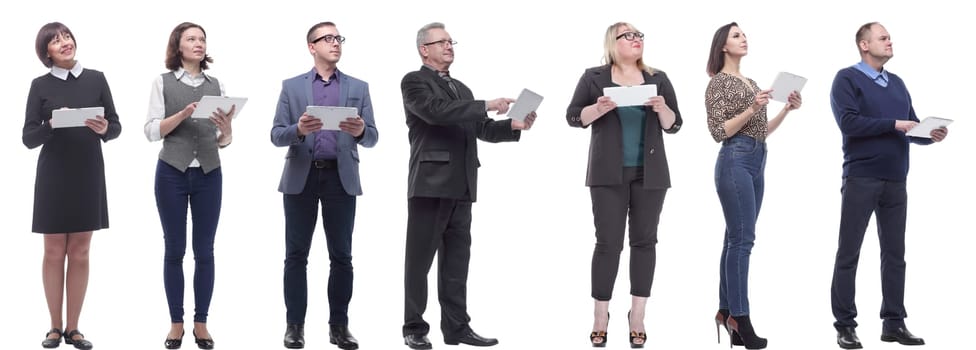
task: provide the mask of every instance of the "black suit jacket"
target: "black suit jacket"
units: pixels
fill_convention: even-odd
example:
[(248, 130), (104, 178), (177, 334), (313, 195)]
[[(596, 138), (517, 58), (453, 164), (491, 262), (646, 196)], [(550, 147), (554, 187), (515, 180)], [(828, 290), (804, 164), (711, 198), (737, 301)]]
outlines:
[(427, 197), (476, 200), (477, 188), (477, 169), (480, 165), (477, 154), (477, 138), (488, 142), (519, 141), (520, 131), (512, 131), (510, 119), (496, 121), (488, 117), (483, 100), (475, 100), (469, 88), (454, 78), (458, 94), (453, 92), (447, 82), (432, 69), (423, 65), (420, 70), (406, 74), (400, 82), (409, 135), (410, 151), (408, 185), (408, 198)]
[[(584, 128), (592, 126), (586, 181), (586, 186), (622, 185), (623, 169), (622, 127), (616, 110), (611, 110), (589, 125), (583, 125), (580, 116), (583, 108), (596, 102), (597, 98), (603, 95), (603, 88), (617, 86), (612, 83), (610, 64), (588, 69), (581, 76), (568, 109), (566, 118), (570, 126)], [(644, 132), (644, 188), (653, 189), (667, 188), (671, 186), (668, 164), (662, 135), (662, 130), (657, 113), (648, 107), (646, 117), (646, 126)], [(675, 112), (675, 121), (672, 127), (663, 131), (669, 133), (676, 133), (683, 123), (678, 107), (673, 86), (663, 71), (654, 70), (654, 75), (644, 72), (644, 84), (657, 84), (658, 95), (664, 97), (666, 104)]]

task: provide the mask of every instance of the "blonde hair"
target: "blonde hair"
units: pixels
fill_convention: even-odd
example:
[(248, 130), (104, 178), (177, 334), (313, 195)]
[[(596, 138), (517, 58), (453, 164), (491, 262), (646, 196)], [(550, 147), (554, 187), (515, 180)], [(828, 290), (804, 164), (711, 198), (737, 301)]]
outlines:
[[(625, 22), (617, 22), (608, 27), (605, 35), (603, 64), (617, 65), (616, 52), (617, 28), (621, 27), (625, 27), (630, 30), (636, 32), (640, 32), (632, 24)], [(644, 63), (643, 56), (637, 59), (637, 65), (640, 69), (654, 75), (654, 69)]]

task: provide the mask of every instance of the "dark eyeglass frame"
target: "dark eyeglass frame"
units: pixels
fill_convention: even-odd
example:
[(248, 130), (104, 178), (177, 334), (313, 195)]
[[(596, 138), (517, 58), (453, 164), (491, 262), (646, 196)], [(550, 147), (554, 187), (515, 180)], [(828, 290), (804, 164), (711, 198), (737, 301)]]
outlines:
[(422, 46), (426, 46), (436, 44), (438, 44), (445, 48), (448, 43), (452, 46), (455, 46), (457, 43), (457, 41), (450, 39), (444, 39), (436, 41), (435, 41), (422, 44)]
[(327, 34), (322, 36), (311, 41), (312, 45), (318, 42), (323, 40), (327, 43), (334, 43), (337, 39), (339, 44), (340, 44), (344, 43), (346, 39), (344, 36), (338, 35)]
[(637, 31), (633, 32), (626, 32), (616, 36), (616, 40), (618, 40), (622, 38), (624, 38), (629, 41), (635, 41), (633, 40), (639, 39), (643, 40), (644, 36), (645, 35), (641, 32)]

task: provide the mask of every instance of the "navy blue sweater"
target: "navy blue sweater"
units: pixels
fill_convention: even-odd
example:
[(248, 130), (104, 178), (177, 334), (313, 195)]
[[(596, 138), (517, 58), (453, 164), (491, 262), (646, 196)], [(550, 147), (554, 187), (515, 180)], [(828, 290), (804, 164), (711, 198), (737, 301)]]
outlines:
[(903, 81), (896, 75), (888, 72), (889, 81), (886, 87), (880, 86), (855, 67), (849, 67), (840, 70), (835, 77), (830, 94), (832, 110), (843, 137), (843, 177), (854, 176), (871, 177), (895, 181), (902, 181), (906, 179), (909, 167), (909, 142), (924, 144), (932, 143), (931, 139), (909, 137), (895, 128), (895, 120), (906, 120), (919, 121), (911, 104), (911, 98)]

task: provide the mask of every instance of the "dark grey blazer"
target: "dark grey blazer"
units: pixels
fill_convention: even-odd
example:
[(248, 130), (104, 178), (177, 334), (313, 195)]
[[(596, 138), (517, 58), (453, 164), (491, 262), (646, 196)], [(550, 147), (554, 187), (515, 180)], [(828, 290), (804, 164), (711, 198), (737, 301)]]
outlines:
[[(580, 78), (567, 112), (566, 118), (570, 126), (586, 128), (592, 125), (586, 181), (586, 186), (618, 185), (622, 183), (623, 170), (622, 127), (616, 110), (612, 110), (589, 125), (583, 125), (580, 116), (583, 108), (596, 102), (597, 98), (603, 95), (603, 88), (617, 86), (612, 83), (610, 65), (588, 68)], [(651, 189), (669, 188), (671, 184), (662, 131), (657, 113), (647, 107), (646, 124), (644, 135), (644, 188)], [(669, 133), (676, 133), (682, 125), (682, 119), (676, 100), (673, 86), (663, 71), (654, 70), (654, 75), (644, 72), (644, 84), (656, 84), (658, 93), (675, 113), (675, 123), (671, 128), (663, 131)]]
[[(308, 106), (313, 104), (313, 83), (316, 73), (313, 69), (308, 72), (283, 81), (282, 87), (271, 132), (271, 141), (277, 147), (289, 147), (285, 157), (285, 164), (278, 190), (286, 194), (297, 194), (303, 192), (313, 158), (314, 137), (299, 137), (297, 131), (298, 121)], [(340, 91), (339, 106), (356, 107), (365, 124), (364, 132), (358, 139), (344, 132), (339, 132), (337, 136), (337, 163), (340, 180), (347, 194), (357, 196), (362, 194), (359, 172), (359, 159), (358, 146), (373, 147), (378, 141), (378, 131), (375, 123), (368, 86), (366, 82), (340, 72)]]
[(483, 100), (475, 100), (470, 89), (458, 80), (454, 80), (459, 94), (453, 92), (446, 81), (433, 70), (422, 66), (418, 71), (407, 73), (400, 82), (409, 135), (410, 151), (408, 185), (408, 198), (425, 197), (463, 199), (467, 193), (472, 203), (477, 197), (477, 169), (480, 165), (477, 153), (477, 139), (488, 142), (519, 141), (520, 131), (512, 131), (510, 119), (496, 121), (488, 117)]

